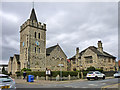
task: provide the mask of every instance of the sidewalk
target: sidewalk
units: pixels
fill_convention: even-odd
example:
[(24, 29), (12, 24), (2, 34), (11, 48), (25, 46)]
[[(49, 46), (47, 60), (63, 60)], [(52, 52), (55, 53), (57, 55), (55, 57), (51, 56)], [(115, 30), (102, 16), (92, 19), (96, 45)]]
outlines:
[[(44, 84), (58, 84), (69, 83), (76, 82), (87, 81), (87, 79), (83, 79), (71, 80), (61, 81), (57, 81), (43, 80), (34, 80), (34, 82), (27, 82), (27, 80), (19, 79), (15, 79), (15, 82), (18, 84), (39, 84), (43, 85)], [(110, 79), (114, 77), (106, 77), (106, 79)]]
[(67, 83), (76, 82), (85, 81), (87, 79), (83, 79), (73, 80), (61, 81), (57, 81), (43, 80), (34, 80), (34, 82), (27, 82), (26, 80), (20, 79), (15, 79), (15, 82), (18, 84), (42, 84), (40, 85), (47, 84), (60, 84)]
[(102, 87), (102, 90), (112, 90), (112, 89), (116, 90), (120, 90), (120, 83), (116, 84), (109, 85)]

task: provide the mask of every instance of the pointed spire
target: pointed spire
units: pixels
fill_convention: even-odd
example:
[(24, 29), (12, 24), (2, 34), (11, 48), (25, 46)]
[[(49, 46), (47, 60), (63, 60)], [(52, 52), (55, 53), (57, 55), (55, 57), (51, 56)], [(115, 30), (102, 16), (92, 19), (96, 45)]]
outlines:
[(33, 8), (31, 12), (30, 19), (31, 20), (35, 20), (37, 23), (37, 19), (34, 8)]

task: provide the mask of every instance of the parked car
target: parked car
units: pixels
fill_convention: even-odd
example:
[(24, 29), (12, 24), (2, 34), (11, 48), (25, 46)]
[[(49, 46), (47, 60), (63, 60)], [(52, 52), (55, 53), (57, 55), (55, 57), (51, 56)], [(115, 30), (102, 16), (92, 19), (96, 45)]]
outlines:
[(116, 72), (114, 75), (115, 78), (120, 78), (120, 72)]
[(105, 77), (105, 74), (102, 73), (98, 71), (89, 71), (91, 72), (87, 73), (87, 76), (86, 76), (88, 80), (93, 79), (98, 80), (99, 79), (103, 79), (104, 81)]
[(15, 80), (10, 77), (9, 76), (4, 74), (0, 74), (0, 88), (3, 89), (8, 89), (9, 88), (16, 89), (15, 84)]

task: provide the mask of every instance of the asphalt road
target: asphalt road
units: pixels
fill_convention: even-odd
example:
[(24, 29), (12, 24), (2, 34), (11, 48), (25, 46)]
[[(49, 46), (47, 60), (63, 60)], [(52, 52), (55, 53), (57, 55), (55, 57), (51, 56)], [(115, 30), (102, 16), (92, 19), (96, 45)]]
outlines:
[[(86, 81), (88, 80), (78, 82), (74, 82), (74, 81), (69, 83), (59, 84), (42, 84), (44, 85), (38, 84), (16, 84), (16, 88), (100, 88), (110, 85), (112, 85), (120, 83), (120, 79), (119, 81), (118, 78), (112, 78), (112, 79), (98, 80), (94, 80)], [(118, 88), (117, 86), (116, 88)]]

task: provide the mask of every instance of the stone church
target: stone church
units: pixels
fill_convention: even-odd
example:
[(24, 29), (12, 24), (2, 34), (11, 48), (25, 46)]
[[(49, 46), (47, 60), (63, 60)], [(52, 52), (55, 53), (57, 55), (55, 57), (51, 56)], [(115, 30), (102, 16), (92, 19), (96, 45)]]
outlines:
[(30, 18), (25, 22), (21, 25), (20, 30), (20, 55), (16, 55), (16, 54), (12, 57), (10, 57), (8, 65), (9, 69), (8, 71), (9, 73), (12, 72), (12, 74), (15, 74), (15, 72), (20, 70), (24, 68), (29, 68), (33, 71), (44, 71), (47, 69), (45, 68), (50, 69), (56, 71), (56, 70), (60, 70), (59, 64), (63, 64), (62, 70), (66, 71), (67, 69), (67, 57), (62, 49), (58, 43), (57, 45), (47, 48), (46, 50), (46, 24), (39, 22), (38, 21), (36, 15), (34, 7), (31, 12)]
[(98, 41), (98, 47), (92, 46), (90, 46), (84, 50), (79, 53), (79, 48), (76, 48), (76, 56), (75, 54), (72, 58), (68, 59), (71, 61), (71, 68), (70, 66), (71, 71), (80, 70), (84, 70), (82, 69), (86, 70), (88, 67), (92, 66), (99, 69), (103, 69), (105, 71), (115, 71), (115, 66), (116, 60), (115, 62), (116, 58), (116, 57), (108, 53), (103, 50), (102, 42), (100, 41)]

